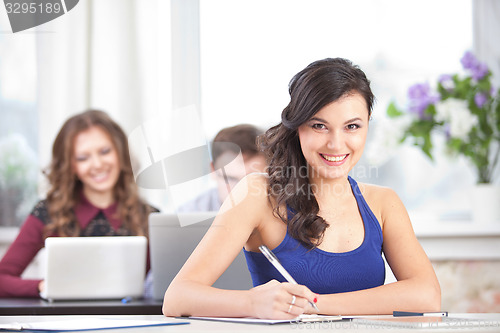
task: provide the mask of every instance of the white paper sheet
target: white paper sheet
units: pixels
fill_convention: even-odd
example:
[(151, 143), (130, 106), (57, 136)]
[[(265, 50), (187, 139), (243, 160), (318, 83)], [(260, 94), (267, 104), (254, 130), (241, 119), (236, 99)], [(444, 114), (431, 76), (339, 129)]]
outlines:
[(51, 321), (46, 321), (26, 323), (22, 323), (0, 324), (0, 329), (9, 330), (16, 330), (20, 331), (25, 330), (56, 331), (72, 331), (93, 330), (119, 328), (155, 326), (189, 324), (189, 322), (170, 319), (160, 320), (162, 321), (141, 320), (119, 319), (91, 318), (83, 318), (81, 319)]

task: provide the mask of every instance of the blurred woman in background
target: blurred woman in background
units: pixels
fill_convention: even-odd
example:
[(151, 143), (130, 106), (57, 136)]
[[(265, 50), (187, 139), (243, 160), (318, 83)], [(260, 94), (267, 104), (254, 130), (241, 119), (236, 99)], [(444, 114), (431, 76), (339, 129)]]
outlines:
[(31, 279), (24, 279), (20, 276), (43, 246), (46, 238), (56, 236), (74, 237), (87, 236), (115, 236), (148, 235), (147, 220), (149, 213), (158, 210), (144, 202), (139, 196), (137, 187), (133, 175), (127, 137), (119, 125), (104, 112), (96, 110), (89, 110), (71, 117), (64, 123), (53, 144), (52, 159), (49, 167), (44, 173), (48, 179), (50, 188), (45, 199), (38, 202), (22, 226), (16, 239), (11, 245), (0, 263), (0, 297), (38, 297), (44, 286), (43, 280)]

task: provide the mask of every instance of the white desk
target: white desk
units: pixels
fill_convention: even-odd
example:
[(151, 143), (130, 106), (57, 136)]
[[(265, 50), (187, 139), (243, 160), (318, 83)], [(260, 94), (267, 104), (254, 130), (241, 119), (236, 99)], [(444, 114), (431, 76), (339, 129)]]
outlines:
[[(383, 327), (372, 327), (349, 322), (312, 323), (301, 326), (297, 326), (297, 324), (277, 324), (273, 325), (251, 324), (245, 324), (218, 322), (195, 320), (188, 320), (191, 324), (185, 325), (116, 329), (114, 329), (108, 332), (122, 332), (126, 333), (135, 332), (139, 333), (178, 332), (261, 332), (294, 332), (298, 331), (309, 332), (325, 332), (329, 330), (338, 330), (358, 332), (377, 332), (384, 331)], [(434, 332), (438, 331), (455, 332), (500, 332), (500, 313), (492, 313), (490, 314), (450, 314), (450, 318), (459, 318), (464, 319), (462, 326), (459, 321), (453, 327), (433, 328), (386, 328), (390, 331), (397, 332)], [(0, 324), (18, 322), (26, 323), (30, 322), (67, 320), (83, 318), (115, 318), (146, 320), (164, 320), (165, 317), (158, 315), (136, 316), (117, 316), (4, 316), (0, 317)], [(466, 319), (472, 319), (481, 320), (483, 327), (472, 327), (468, 325)], [(179, 319), (178, 320), (185, 321), (185, 319)]]

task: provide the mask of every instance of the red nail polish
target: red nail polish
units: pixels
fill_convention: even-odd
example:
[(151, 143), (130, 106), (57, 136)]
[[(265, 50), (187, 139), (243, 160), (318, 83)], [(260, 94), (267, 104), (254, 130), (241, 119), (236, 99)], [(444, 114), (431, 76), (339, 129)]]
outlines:
[(315, 303), (317, 303), (317, 299), (318, 300), (316, 296), (313, 301)]

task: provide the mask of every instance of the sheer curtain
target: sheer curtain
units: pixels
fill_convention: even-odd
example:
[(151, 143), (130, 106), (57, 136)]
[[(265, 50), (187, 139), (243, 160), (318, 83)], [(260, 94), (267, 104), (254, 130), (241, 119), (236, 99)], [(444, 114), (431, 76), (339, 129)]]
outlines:
[(63, 122), (70, 116), (90, 107), (107, 111), (122, 127), (128, 135), (146, 120), (155, 117), (157, 113), (171, 105), (170, 82), (170, 2), (154, 0), (111, 0), (101, 1), (88, 0), (80, 1), (76, 7), (65, 15), (37, 28), (37, 69), (40, 165), (44, 167), (49, 163), (51, 147), (54, 138)]
[(500, 25), (500, 2), (495, 0), (474, 0), (473, 4), (474, 26), (474, 49), (476, 53), (481, 60), (486, 62), (494, 74), (494, 82), (496, 82), (497, 88), (500, 86), (500, 45), (499, 41)]
[[(481, 60), (487, 63), (493, 74), (493, 82), (497, 90), (500, 86), (500, 45), (499, 41), (500, 29), (500, 2), (495, 0), (474, 0), (473, 5), (474, 24), (473, 31), (474, 50), (475, 52)], [(494, 176), (494, 184), (500, 184), (500, 164), (498, 164)]]

